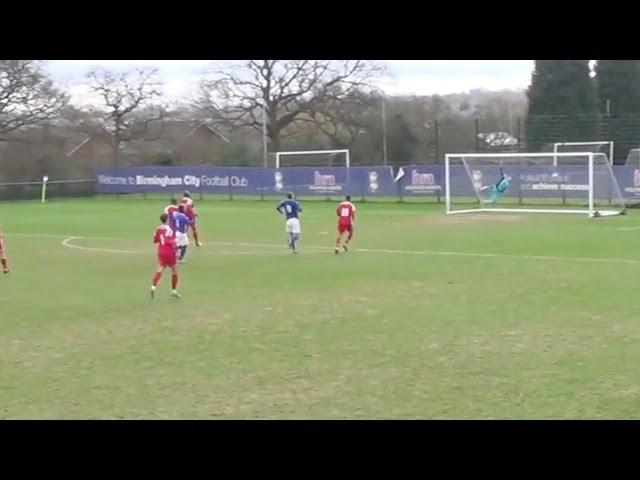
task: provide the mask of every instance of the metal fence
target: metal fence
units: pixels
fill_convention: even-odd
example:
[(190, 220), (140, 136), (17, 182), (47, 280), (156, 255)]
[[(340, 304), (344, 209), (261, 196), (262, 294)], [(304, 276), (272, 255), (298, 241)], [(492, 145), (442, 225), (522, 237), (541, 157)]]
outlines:
[[(96, 194), (96, 179), (82, 179), (80, 180), (51, 180), (46, 182), (46, 191), (45, 193), (47, 198), (84, 197), (92, 196)], [(44, 181), (38, 181), (16, 182), (0, 183), (0, 200), (17, 200), (38, 199), (42, 198)]]
[(463, 152), (467, 153), (488, 152), (537, 152), (548, 151), (554, 143), (571, 142), (582, 142), (613, 141), (615, 145), (613, 164), (623, 165), (631, 149), (640, 147), (640, 115), (596, 115), (567, 115), (532, 116), (525, 118), (516, 118), (504, 129), (497, 128), (494, 123), (481, 118), (469, 118), (463, 121), (442, 120), (436, 121), (430, 140), (433, 146), (426, 158), (426, 163), (442, 163), (446, 152)]
[[(113, 196), (163, 197), (167, 199), (189, 190), (195, 198), (264, 200), (282, 196), (287, 192), (293, 192), (297, 197), (307, 199), (335, 199), (350, 195), (355, 199), (363, 201), (415, 201), (438, 202), (443, 201), (445, 190), (444, 165), (409, 165), (394, 169), (388, 166), (362, 167), (289, 167), (280, 169), (255, 167), (125, 167), (98, 171), (95, 179), (65, 181), (54, 179), (47, 183), (46, 199), (102, 195)], [(640, 198), (640, 168), (631, 166), (613, 166), (613, 172), (624, 197), (636, 201)], [(43, 192), (43, 181), (37, 182), (20, 182), (0, 184), (0, 199), (40, 199)], [(516, 165), (510, 167), (509, 174), (515, 178), (536, 178), (543, 174), (551, 174), (560, 167), (544, 167)], [(571, 177), (573, 183), (585, 184), (586, 170), (565, 165), (563, 173)], [(464, 195), (475, 196), (467, 171), (461, 169), (457, 185), (465, 189)], [(509, 194), (518, 196), (518, 180)]]

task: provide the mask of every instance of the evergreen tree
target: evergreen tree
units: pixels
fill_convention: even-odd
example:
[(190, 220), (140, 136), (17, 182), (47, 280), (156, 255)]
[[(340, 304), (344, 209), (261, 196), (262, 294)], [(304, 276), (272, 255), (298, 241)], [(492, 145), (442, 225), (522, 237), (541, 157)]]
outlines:
[(597, 81), (601, 104), (602, 113), (607, 113), (607, 101), (609, 101), (609, 116), (603, 117), (602, 138), (615, 142), (616, 163), (624, 162), (629, 149), (637, 147), (637, 133), (640, 128), (640, 60), (598, 60), (596, 67)]
[(588, 60), (536, 60), (531, 83), (527, 93), (529, 101), (529, 108), (527, 120), (527, 145), (529, 150), (538, 150), (551, 143), (565, 141), (592, 141), (598, 139), (599, 117), (598, 94), (595, 81), (591, 78)]
[(594, 114), (598, 112), (597, 91), (589, 73), (588, 60), (536, 60), (531, 83), (527, 93), (529, 100), (529, 115), (567, 115)]
[(640, 114), (640, 60), (598, 60), (596, 67), (598, 91), (602, 106), (602, 112), (606, 112), (606, 105), (607, 99), (610, 103), (610, 113), (614, 115), (627, 114)]

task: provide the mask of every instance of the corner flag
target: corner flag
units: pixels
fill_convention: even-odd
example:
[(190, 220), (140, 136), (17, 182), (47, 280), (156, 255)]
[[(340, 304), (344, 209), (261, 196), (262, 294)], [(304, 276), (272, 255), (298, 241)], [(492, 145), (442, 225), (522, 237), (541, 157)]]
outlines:
[(393, 181), (397, 183), (400, 179), (404, 177), (405, 173), (403, 168), (401, 167), (399, 167), (398, 171)]

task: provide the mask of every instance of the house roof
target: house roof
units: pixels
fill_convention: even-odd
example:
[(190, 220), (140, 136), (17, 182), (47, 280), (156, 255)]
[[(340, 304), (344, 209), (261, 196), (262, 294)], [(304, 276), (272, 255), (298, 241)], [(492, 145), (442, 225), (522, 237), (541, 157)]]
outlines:
[[(123, 153), (135, 153), (145, 149), (153, 149), (165, 152), (171, 151), (176, 149), (201, 128), (205, 128), (219, 138), (227, 143), (231, 143), (229, 139), (215, 128), (205, 122), (198, 122), (198, 123), (179, 121), (172, 121), (161, 124), (160, 123), (149, 125), (146, 137), (126, 142), (122, 146)], [(92, 138), (97, 135), (112, 136), (107, 131), (101, 132), (88, 136), (67, 155), (71, 156), (75, 153)]]
[(230, 143), (230, 140), (224, 135), (212, 126), (206, 123), (202, 123), (196, 127), (191, 131), (189, 135), (193, 134), (198, 128), (204, 127), (211, 131), (220, 138), (227, 143)]
[(105, 130), (99, 130), (98, 132), (88, 135), (67, 154), (67, 158), (72, 156), (79, 151), (79, 150), (93, 139), (97, 137), (110, 138), (111, 134)]

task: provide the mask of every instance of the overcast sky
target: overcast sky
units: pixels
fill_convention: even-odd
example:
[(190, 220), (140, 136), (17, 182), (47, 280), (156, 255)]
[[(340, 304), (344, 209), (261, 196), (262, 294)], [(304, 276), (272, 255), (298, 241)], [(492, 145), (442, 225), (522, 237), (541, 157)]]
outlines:
[[(413, 94), (426, 95), (464, 92), (476, 88), (495, 90), (508, 89), (524, 89), (528, 86), (533, 65), (533, 60), (388, 60), (379, 62), (386, 64), (390, 75), (378, 81), (380, 87), (388, 94)], [(50, 60), (44, 63), (55, 79), (65, 85), (74, 100), (82, 103), (87, 92), (81, 85), (87, 72), (95, 66), (118, 71), (125, 71), (136, 67), (147, 66), (157, 67), (164, 85), (164, 93), (167, 100), (178, 100), (183, 97), (189, 97), (195, 93), (197, 83), (204, 73), (216, 61), (208, 60)]]

